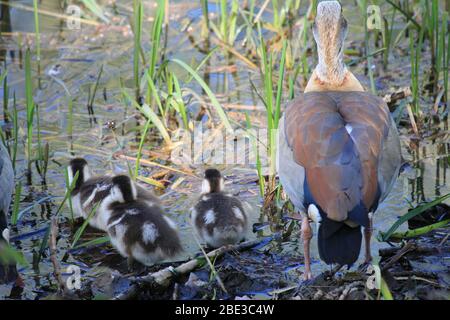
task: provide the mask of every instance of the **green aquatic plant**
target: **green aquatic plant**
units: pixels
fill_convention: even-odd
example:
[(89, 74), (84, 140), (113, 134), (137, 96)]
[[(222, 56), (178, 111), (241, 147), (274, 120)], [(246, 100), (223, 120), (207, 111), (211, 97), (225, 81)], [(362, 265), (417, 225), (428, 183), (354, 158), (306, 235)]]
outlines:
[(132, 28), (134, 35), (133, 72), (134, 82), (136, 93), (136, 99), (139, 99), (140, 79), (139, 67), (141, 62), (139, 58), (140, 58), (142, 48), (141, 47), (142, 30), (143, 18), (143, 8), (141, 0), (133, 0), (133, 16), (134, 14), (133, 23), (133, 28)]
[[(234, 44), (239, 33), (243, 26), (237, 27), (237, 21), (239, 6), (239, 0), (231, 0), (231, 4), (229, 9), (228, 0), (219, 0), (220, 12), (217, 16), (217, 22), (211, 21), (207, 15), (206, 17), (208, 26), (212, 29), (216, 37), (224, 44), (232, 47)], [(208, 14), (208, 11), (204, 9), (203, 14)], [(203, 8), (207, 8), (207, 3), (203, 5)]]
[(412, 218), (426, 211), (450, 198), (450, 194), (448, 194), (434, 200), (434, 201), (421, 205), (402, 216), (393, 224), (387, 232), (380, 232), (378, 235), (378, 239), (381, 241), (389, 241), (390, 238), (399, 227), (406, 222)]
[(20, 203), (20, 199), (22, 192), (22, 184), (20, 181), (16, 184), (14, 196), (13, 207), (11, 218), (11, 224), (15, 226), (17, 224), (19, 216)]
[(150, 63), (148, 71), (153, 81), (155, 80), (156, 66), (158, 62), (160, 49), (161, 35), (163, 31), (162, 27), (163, 25), (165, 14), (165, 0), (157, 0), (157, 8), (153, 24), (152, 26), (151, 39)]
[(411, 88), (413, 101), (412, 106), (413, 113), (416, 117), (420, 116), (420, 88), (420, 66), (422, 54), (423, 41), (424, 37), (424, 29), (422, 28), (419, 32), (417, 41), (414, 39), (413, 35), (410, 35), (410, 43), (409, 41), (410, 49), (411, 75)]
[(105, 15), (103, 11), (101, 6), (95, 1), (97, 0), (81, 0), (86, 7), (96, 16), (106, 23), (109, 23), (109, 20)]
[(33, 0), (34, 21), (36, 42), (36, 55), (38, 71), (37, 73), (38, 75), (38, 81), (39, 87), (41, 86), (40, 77), (40, 72), (41, 52), (41, 47), (40, 32), (39, 21), (38, 6), (38, 2), (37, 0)]
[(33, 156), (33, 129), (35, 109), (35, 104), (33, 98), (33, 90), (31, 68), (31, 54), (28, 48), (25, 55), (25, 92), (26, 98), (27, 134), (27, 147), (28, 169), (28, 174), (31, 175), (31, 167)]
[(93, 208), (92, 209), (88, 216), (83, 222), (82, 224), (75, 233), (73, 239), (72, 243), (70, 247), (72, 249), (73, 249), (83, 234), (90, 221), (94, 216), (96, 214), (97, 210), (101, 203), (102, 202), (97, 202)]
[[(277, 138), (277, 133), (281, 112), (281, 107), (285, 69), (287, 41), (284, 40), (280, 60), (278, 80), (277, 82), (274, 81), (273, 72), (273, 67), (274, 53), (272, 52), (268, 53), (266, 47), (265, 43), (262, 37), (261, 28), (259, 24), (258, 26), (260, 41), (260, 47), (259, 49), (262, 68), (261, 72), (261, 76), (263, 80), (263, 93), (261, 97), (266, 108), (266, 113), (268, 136), (268, 144), (269, 174), (269, 193), (275, 189), (275, 173)], [(274, 90), (276, 95), (274, 100)]]
[(209, 87), (197, 72), (190, 66), (184, 62), (178, 59), (171, 59), (170, 61), (180, 66), (192, 76), (202, 88), (205, 92), (210, 100), (218, 115), (223, 124), (224, 124), (225, 128), (231, 132), (233, 130), (229, 120), (227, 116), (222, 107), (213, 93)]

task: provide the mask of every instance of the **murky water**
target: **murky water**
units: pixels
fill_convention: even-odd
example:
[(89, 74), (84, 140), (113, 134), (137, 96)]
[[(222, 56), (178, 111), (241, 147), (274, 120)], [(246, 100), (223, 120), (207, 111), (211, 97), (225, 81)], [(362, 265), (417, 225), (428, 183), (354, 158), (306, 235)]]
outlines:
[[(35, 77), (35, 100), (39, 107), (42, 140), (49, 143), (51, 159), (45, 185), (34, 169), (32, 185), (26, 185), (24, 144), (20, 144), (17, 162), (17, 179), (23, 183), (19, 222), (12, 232), (12, 243), (25, 254), (31, 266), (21, 269), (26, 285), (21, 297), (31, 299), (43, 297), (55, 284), (48, 251), (44, 251), (41, 262), (34, 266), (30, 263), (35, 260), (52, 215), (65, 194), (64, 167), (72, 155), (86, 157), (97, 174), (127, 172), (127, 161), (121, 155), (135, 152), (137, 145), (133, 129), (136, 125), (135, 112), (126, 109), (122, 97), (120, 82), (130, 89), (133, 85), (133, 37), (128, 20), (132, 10), (132, 1), (116, 1), (116, 11), (114, 27), (86, 25), (82, 24), (80, 30), (68, 30), (66, 20), (44, 14), (40, 15), (42, 53), (40, 87)], [(440, 137), (412, 143), (410, 127), (402, 127), (403, 157), (412, 164), (413, 170), (401, 175), (388, 199), (379, 208), (375, 217), (375, 233), (385, 230), (412, 205), (449, 193), (447, 182), (449, 151), (448, 128), (439, 128)], [(20, 8), (21, 4), (31, 8), (32, 0), (10, 1), (11, 6), (1, 5), (2, 12), (0, 54), (0, 63), (7, 65), (10, 99), (15, 92), (21, 128), (25, 128), (26, 113), (24, 99), (24, 51), (28, 43), (33, 44), (34, 34), (33, 12)], [(204, 77), (223, 104), (231, 106), (229, 116), (245, 124), (245, 112), (232, 106), (249, 106), (257, 111), (250, 111), (253, 124), (264, 127), (265, 119), (262, 105), (252, 87), (250, 79), (258, 86), (260, 82), (259, 73), (235, 58), (230, 60), (219, 54), (207, 65)], [(165, 177), (170, 183), (166, 191), (155, 190), (161, 197), (169, 215), (177, 221), (181, 231), (185, 252), (179, 259), (184, 259), (198, 252), (188, 220), (188, 209), (200, 191), (202, 166), (187, 166), (171, 166), (193, 175), (167, 171)], [(184, 60), (192, 65), (200, 62), (205, 55), (199, 51), (192, 39), (196, 39), (195, 29), (201, 16), (199, 3), (191, 1), (170, 1), (167, 56)], [(228, 189), (248, 202), (252, 223), (265, 221), (260, 212), (262, 200), (259, 196), (255, 166), (221, 166), (226, 177)], [(58, 245), (63, 268), (71, 264), (79, 265), (85, 273), (111, 256), (120, 261), (113, 249), (108, 246), (66, 254), (75, 231), (69, 224), (69, 210), (65, 207), (62, 213), (67, 218), (61, 227)], [(401, 83), (409, 84), (409, 74), (401, 57), (396, 57), (400, 63), (391, 65), (391, 73), (404, 72), (400, 80), (385, 75), (380, 81), (380, 94), (389, 93)], [(144, 158), (165, 165), (172, 165), (158, 151), (158, 141), (152, 140), (155, 148), (149, 142), (144, 149)], [(102, 66), (103, 70), (93, 105), (95, 120), (89, 114), (87, 109), (88, 99)], [(360, 40), (358, 18), (351, 15), (352, 9), (345, 9), (349, 12), (351, 28), (350, 43)], [(64, 14), (59, 1), (43, 1), (39, 8), (47, 12)], [(280, 249), (290, 251), (301, 250), (297, 231)], [(69, 136), (69, 120), (67, 90), (73, 99), (73, 137)], [(85, 242), (104, 235), (90, 228), (79, 242)], [(314, 273), (325, 268), (319, 261), (316, 246), (313, 240)], [(140, 173), (146, 177), (159, 172), (161, 168), (154, 166), (145, 166)], [(150, 21), (144, 23), (144, 51), (147, 53)], [(194, 117), (201, 104), (194, 102), (187, 107)], [(9, 294), (10, 288), (0, 285), (0, 297)], [(363, 64), (352, 67), (357, 74), (364, 74)], [(373, 252), (385, 245), (374, 240)], [(146, 17), (150, 17), (154, 8), (150, 6), (145, 9)], [(191, 89), (201, 95), (201, 89), (192, 82)], [(229, 65), (235, 66), (234, 71), (219, 70)], [(111, 130), (108, 126), (114, 120), (117, 130)], [(190, 23), (189, 31), (182, 31), (185, 25)], [(3, 125), (3, 101), (0, 119)], [(270, 230), (266, 228), (263, 233), (268, 235)], [(249, 238), (257, 236), (249, 232)]]

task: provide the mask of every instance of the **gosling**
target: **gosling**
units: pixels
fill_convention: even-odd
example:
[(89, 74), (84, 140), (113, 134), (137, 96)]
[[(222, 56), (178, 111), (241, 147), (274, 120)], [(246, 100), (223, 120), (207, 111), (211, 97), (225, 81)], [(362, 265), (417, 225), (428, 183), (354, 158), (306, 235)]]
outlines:
[(202, 185), (202, 193), (196, 204), (191, 210), (191, 222), (195, 231), (202, 240), (209, 246), (213, 248), (217, 248), (226, 245), (236, 244), (245, 238), (248, 227), (248, 217), (239, 199), (223, 191), (224, 187), (224, 181), (220, 172), (216, 169), (209, 169), (205, 171), (204, 178)]

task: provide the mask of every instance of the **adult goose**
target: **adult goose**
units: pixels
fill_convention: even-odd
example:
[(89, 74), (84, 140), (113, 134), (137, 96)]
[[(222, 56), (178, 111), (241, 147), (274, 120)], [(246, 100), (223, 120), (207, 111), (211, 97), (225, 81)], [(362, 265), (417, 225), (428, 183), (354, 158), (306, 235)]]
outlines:
[(301, 227), (305, 260), (305, 279), (312, 279), (310, 263), (310, 241), (312, 237), (310, 219), (318, 224), (318, 246), (320, 258), (327, 264), (351, 265), (358, 259), (362, 241), (361, 229), (364, 228), (365, 249), (365, 263), (371, 262), (370, 242), (372, 231), (372, 214), (389, 193), (398, 175), (401, 163), (401, 149), (397, 130), (388, 108), (383, 100), (365, 91), (353, 74), (348, 70), (343, 61), (343, 50), (348, 28), (339, 1), (324, 1), (319, 3), (313, 30), (318, 52), (318, 63), (308, 83), (304, 93), (299, 95), (287, 108), (280, 123), (278, 157), (278, 173), (282, 186), (296, 208), (303, 216)]
[[(2, 246), (9, 244), (9, 231), (7, 219), (8, 210), (11, 202), (11, 198), (14, 187), (14, 173), (11, 161), (7, 150), (0, 139), (0, 253), (2, 250)], [(14, 280), (17, 276), (16, 269), (14, 264), (4, 263), (0, 262), (0, 284)]]

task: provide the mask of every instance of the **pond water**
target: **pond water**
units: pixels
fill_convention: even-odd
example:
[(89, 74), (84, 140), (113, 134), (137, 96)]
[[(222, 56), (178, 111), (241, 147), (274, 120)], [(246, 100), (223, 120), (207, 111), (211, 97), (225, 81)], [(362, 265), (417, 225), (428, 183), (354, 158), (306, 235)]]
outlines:
[[(52, 0), (40, 2), (41, 54), (40, 82), (37, 81), (36, 57), (33, 56), (34, 99), (39, 108), (40, 134), (44, 143), (49, 142), (50, 160), (45, 184), (33, 166), (32, 184), (28, 186), (26, 177), (25, 136), (26, 128), (24, 55), (27, 43), (34, 49), (35, 38), (32, 1), (0, 1), (2, 14), (0, 52), (1, 69), (7, 68), (10, 101), (15, 93), (20, 125), (24, 130), (20, 140), (16, 178), (23, 183), (19, 221), (12, 231), (12, 244), (23, 252), (30, 265), (20, 270), (25, 282), (25, 290), (17, 295), (22, 298), (32, 299), (45, 296), (55, 283), (48, 249), (38, 264), (33, 264), (50, 221), (64, 195), (65, 190), (64, 167), (72, 156), (84, 156), (97, 174), (127, 172), (129, 165), (134, 166), (134, 161), (127, 161), (124, 155), (135, 156), (137, 146), (135, 129), (137, 112), (125, 107), (122, 96), (121, 81), (126, 88), (133, 88), (133, 35), (129, 23), (132, 12), (132, 1), (97, 1), (107, 7), (107, 17), (111, 24), (107, 25), (100, 20), (91, 19), (92, 24), (82, 24), (79, 30), (68, 29), (66, 19), (57, 17), (65, 14), (60, 1)], [(450, 192), (447, 182), (447, 173), (449, 161), (449, 142), (446, 122), (430, 130), (429, 138), (416, 140), (408, 123), (400, 128), (404, 158), (412, 167), (402, 173), (389, 197), (379, 208), (375, 216), (375, 233), (386, 230), (411, 207)], [(179, 225), (185, 251), (177, 260), (184, 260), (198, 252), (199, 248), (193, 240), (187, 212), (200, 191), (202, 170), (208, 165), (173, 164), (160, 148), (162, 140), (152, 137), (145, 146), (143, 159), (160, 165), (144, 165), (140, 171), (140, 175), (149, 177), (161, 175), (169, 187), (163, 191), (146, 185), (161, 197), (167, 212)], [(213, 55), (201, 72), (204, 78), (234, 121), (245, 127), (245, 111), (249, 111), (253, 126), (265, 128), (264, 107), (253, 87), (262, 88), (259, 72), (240, 60), (219, 53)], [(170, 1), (166, 57), (181, 59), (191, 65), (197, 65), (206, 55), (198, 49), (201, 44), (197, 34), (202, 14), (200, 2), (188, 1)], [(113, 249), (105, 245), (89, 250), (68, 252), (76, 229), (70, 226), (68, 209), (66, 205), (61, 213), (65, 218), (61, 226), (58, 244), (58, 254), (63, 268), (76, 263), (87, 275), (90, 269), (97, 267), (105, 261), (120, 261)], [(263, 201), (259, 194), (255, 166), (222, 165), (227, 188), (247, 202), (252, 224), (267, 221), (261, 210)], [(400, 87), (409, 85), (409, 58), (401, 55), (399, 49), (393, 55), (389, 70), (376, 80), (380, 95), (391, 93)], [(348, 5), (345, 10), (350, 22), (349, 44), (356, 47), (363, 37), (353, 1), (342, 1)], [(302, 248), (297, 228), (288, 241), (282, 244), (280, 251), (300, 256)], [(102, 72), (93, 105), (95, 120), (88, 114), (87, 105), (101, 68)], [(148, 52), (151, 23), (147, 18), (144, 23), (143, 46), (144, 52)], [(203, 105), (193, 96), (187, 108), (193, 118), (199, 113)], [(319, 261), (315, 241), (313, 240), (313, 269), (315, 273), (326, 268)], [(68, 92), (73, 100), (73, 133), (69, 134)], [(352, 66), (352, 70), (368, 84), (363, 62)], [(104, 235), (90, 228), (79, 241), (85, 242)], [(249, 238), (272, 234), (269, 225), (256, 235), (249, 230)], [(200, 96), (204, 95), (200, 87), (193, 82), (187, 88)], [(0, 124), (8, 128), (3, 116), (3, 90), (1, 90)], [(145, 17), (153, 17), (154, 5), (145, 5)], [(0, 286), (0, 297), (10, 294), (10, 287)], [(373, 253), (387, 244), (377, 242), (374, 236)], [(263, 17), (271, 17), (272, 10), (268, 8)], [(300, 82), (295, 88), (299, 93), (303, 88)], [(212, 4), (209, 11), (214, 13), (216, 7)], [(424, 69), (429, 61), (424, 57)], [(274, 36), (267, 32), (267, 40)], [(180, 71), (180, 79), (187, 77)], [(116, 130), (110, 129), (114, 121)]]

